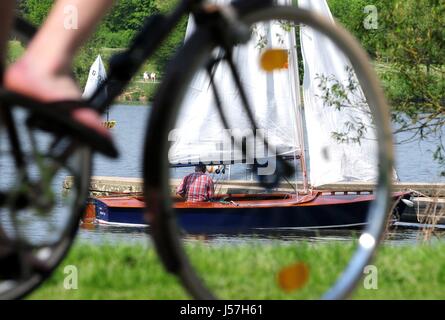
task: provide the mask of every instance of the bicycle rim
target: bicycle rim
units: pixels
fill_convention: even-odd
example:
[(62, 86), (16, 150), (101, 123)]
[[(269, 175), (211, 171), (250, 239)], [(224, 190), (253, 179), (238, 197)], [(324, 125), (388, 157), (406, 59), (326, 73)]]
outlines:
[[(206, 268), (197, 273), (197, 266), (190, 258), (190, 253), (184, 248), (183, 227), (178, 221), (178, 210), (174, 210), (174, 204), (172, 200), (170, 183), (171, 175), (168, 155), (171, 145), (168, 141), (171, 130), (175, 128), (182, 103), (188, 91), (188, 85), (207, 62), (216, 46), (208, 30), (198, 30), (186, 43), (171, 65), (156, 98), (147, 132), (144, 159), (145, 194), (147, 205), (146, 218), (151, 227), (151, 232), (158, 251), (167, 270), (178, 276), (192, 296), (199, 299), (211, 299), (217, 297), (215, 288), (205, 276)], [(390, 176), (393, 160), (391, 133), (387, 105), (376, 76), (370, 66), (367, 56), (354, 39), (345, 31), (319, 16), (306, 10), (292, 7), (276, 7), (249, 13), (241, 19), (249, 25), (258, 21), (285, 20), (308, 26), (328, 37), (344, 54), (349, 60), (364, 92), (371, 111), (374, 124), (377, 129), (375, 133), (378, 144), (376, 158), (378, 162), (377, 184), (374, 190), (375, 200), (369, 205), (366, 217), (366, 225), (354, 243), (354, 250), (340, 271), (335, 274), (335, 280), (327, 287), (323, 288), (322, 297), (328, 299), (344, 298), (351, 293), (363, 273), (364, 268), (369, 262), (379, 242), (386, 224), (390, 203)], [(302, 266), (294, 268), (290, 265), (290, 273), (301, 272)], [(286, 277), (286, 264), (279, 267)], [(279, 276), (275, 273), (271, 275), (273, 282)], [(228, 298), (238, 298), (229, 294)]]

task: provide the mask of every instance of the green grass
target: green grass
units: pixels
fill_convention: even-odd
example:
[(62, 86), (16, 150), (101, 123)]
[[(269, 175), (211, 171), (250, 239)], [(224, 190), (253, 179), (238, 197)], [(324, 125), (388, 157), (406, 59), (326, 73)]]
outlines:
[[(158, 77), (157, 81), (159, 82), (161, 73), (158, 67), (149, 60), (144, 63), (144, 64), (139, 70), (130, 83), (121, 95), (116, 100), (121, 103), (138, 104), (144, 104), (152, 100), (157, 87), (158, 87), (158, 83), (144, 82), (143, 79), (143, 75), (144, 71), (151, 72), (156, 72)], [(116, 48), (101, 48), (99, 52), (107, 69), (108, 65), (108, 62), (112, 55), (120, 52), (124, 49)]]
[(153, 100), (154, 95), (159, 84), (160, 83), (144, 82), (136, 78), (129, 84), (129, 85), (126, 89), (123, 94), (118, 97), (117, 101), (123, 103), (131, 103), (144, 104), (148, 102)]
[[(338, 276), (353, 251), (352, 243), (338, 243), (322, 244), (282, 243), (230, 245), (214, 245), (194, 244), (187, 247), (193, 261), (211, 288), (224, 298), (249, 299), (316, 299)], [(189, 298), (174, 276), (165, 273), (152, 247), (137, 245), (103, 245), (95, 246), (83, 243), (77, 243), (67, 258), (45, 284), (29, 297), (33, 299), (184, 299)], [(364, 288), (363, 281), (359, 283), (358, 288), (352, 298), (359, 299), (445, 299), (445, 244), (434, 245), (422, 245), (384, 246), (379, 251), (377, 260), (373, 263), (377, 268), (377, 290)], [(310, 268), (309, 279), (303, 288), (290, 293), (283, 292), (277, 284), (276, 277), (278, 271), (284, 266), (302, 261)], [(64, 288), (65, 277), (64, 268), (69, 265), (77, 266), (78, 273), (78, 289), (68, 290)]]

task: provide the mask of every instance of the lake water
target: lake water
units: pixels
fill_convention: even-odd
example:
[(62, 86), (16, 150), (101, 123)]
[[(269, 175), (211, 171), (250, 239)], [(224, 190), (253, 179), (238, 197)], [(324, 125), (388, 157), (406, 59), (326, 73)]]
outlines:
[[(146, 124), (150, 111), (150, 107), (142, 106), (135, 106), (117, 105), (110, 111), (110, 119), (117, 121), (117, 125), (112, 131), (121, 153), (120, 158), (116, 160), (110, 160), (101, 156), (96, 156), (94, 162), (94, 175), (105, 176), (130, 177), (141, 177), (142, 173), (141, 160)], [(401, 182), (445, 182), (444, 178), (439, 176), (440, 169), (438, 163), (434, 162), (430, 151), (434, 148), (434, 141), (422, 141), (406, 144), (396, 145), (396, 166)], [(96, 226), (90, 229), (81, 229), (79, 233), (79, 239), (90, 242), (141, 242), (146, 243), (147, 237), (143, 229), (105, 226)], [(311, 241), (326, 241), (350, 239), (350, 234), (337, 231), (312, 233), (302, 232), (290, 237), (282, 236), (282, 240), (303, 239)], [(417, 241), (421, 236), (416, 228), (405, 229), (397, 229), (390, 233), (387, 241), (394, 243), (412, 243)], [(245, 238), (214, 237), (217, 242), (231, 242), (246, 241)], [(175, 172), (178, 177), (185, 173), (184, 169)], [(242, 172), (238, 172), (239, 178), (245, 178)], [(400, 136), (395, 139), (400, 141), (405, 136)], [(441, 238), (441, 232), (438, 237)]]
[[(102, 156), (96, 156), (94, 163), (94, 171), (93, 175), (131, 177), (141, 177), (142, 173), (141, 159), (147, 120), (150, 112), (151, 107), (141, 106), (116, 105), (110, 113), (110, 119), (117, 120), (117, 127), (112, 132), (121, 154), (118, 160), (110, 160)], [(416, 141), (405, 144), (396, 144), (395, 148), (396, 154), (396, 167), (399, 177), (402, 182), (445, 182), (445, 177), (440, 177), (439, 173), (440, 169), (439, 164), (433, 160), (431, 151), (434, 149), (434, 141)], [(395, 137), (395, 141), (401, 141), (406, 138), (406, 134)], [(445, 135), (445, 127), (443, 130)]]
[[(94, 163), (93, 175), (124, 177), (142, 177), (142, 167), (141, 163), (146, 126), (151, 108), (144, 106), (136, 106), (118, 105), (113, 107), (110, 113), (110, 118), (117, 121), (117, 125), (112, 131), (120, 152), (120, 157), (114, 161), (102, 156), (95, 156)], [(440, 169), (438, 164), (432, 160), (431, 150), (435, 147), (433, 141), (421, 141), (396, 146), (396, 168), (402, 182), (445, 182), (443, 177), (439, 176)], [(142, 228), (132, 228), (101, 226), (96, 226), (91, 229), (80, 229), (79, 236), (80, 241), (97, 242), (130, 242), (147, 243), (147, 237)], [(301, 232), (290, 235), (280, 235), (280, 239), (284, 241), (299, 239), (303, 239), (311, 241), (326, 241), (351, 239), (351, 235), (336, 231), (322, 231), (314, 233)], [(45, 228), (48, 230), (39, 235), (29, 234), (33, 237), (45, 238), (42, 234), (47, 236), (53, 234), (51, 227), (61, 225), (59, 222), (45, 220), (45, 216), (26, 215), (22, 213), (23, 217), (26, 222), (26, 230), (40, 230)], [(399, 243), (412, 243), (419, 239), (418, 231), (414, 229), (399, 229), (392, 232), (388, 241)], [(3, 156), (0, 160), (0, 169), (2, 173), (2, 187), (9, 181), (14, 181), (17, 174), (12, 168), (12, 163), (3, 161)], [(222, 237), (214, 237), (209, 240), (214, 240), (218, 243), (229, 243), (249, 240), (246, 238), (238, 237), (234, 238)], [(249, 179), (250, 175), (243, 170), (235, 168), (232, 172), (232, 178)], [(174, 175), (181, 178), (192, 168), (176, 169)], [(62, 185), (63, 178), (70, 173), (66, 173), (54, 182), (56, 190)], [(3, 212), (0, 217), (5, 225), (12, 223)], [(2, 134), (0, 144), (3, 148), (6, 144)], [(59, 217), (66, 217), (66, 212), (60, 211)], [(268, 237), (264, 237), (263, 241), (268, 241)], [(405, 136), (398, 136), (399, 141)], [(52, 219), (51, 215), (46, 219)]]

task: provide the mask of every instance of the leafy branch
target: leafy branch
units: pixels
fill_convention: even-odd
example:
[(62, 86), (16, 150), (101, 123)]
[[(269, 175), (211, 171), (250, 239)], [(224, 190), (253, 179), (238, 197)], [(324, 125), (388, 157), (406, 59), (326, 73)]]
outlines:
[[(435, 149), (431, 151), (433, 159), (438, 162), (440, 166), (445, 168), (445, 148), (444, 140), (445, 114), (442, 106), (433, 108), (428, 108), (421, 112), (415, 108), (394, 108), (391, 113), (391, 119), (396, 129), (393, 130), (393, 134), (405, 132), (411, 135), (397, 143), (406, 143), (418, 140), (434, 139), (436, 143)], [(360, 112), (364, 112), (371, 116), (366, 100), (361, 90), (352, 68), (346, 67), (348, 78), (342, 82), (337, 79), (332, 75), (323, 75), (317, 74), (316, 78), (319, 82), (318, 87), (323, 94), (317, 95), (323, 102), (324, 106), (328, 107), (332, 107), (339, 111), (349, 108), (353, 108)], [(332, 132), (331, 135), (339, 143), (360, 143), (366, 133), (368, 128), (360, 117), (355, 117), (344, 122), (344, 129), (341, 131)], [(430, 93), (426, 90), (424, 93), (427, 100)], [(440, 174), (445, 177), (445, 169)], [(431, 101), (436, 101), (432, 96)]]

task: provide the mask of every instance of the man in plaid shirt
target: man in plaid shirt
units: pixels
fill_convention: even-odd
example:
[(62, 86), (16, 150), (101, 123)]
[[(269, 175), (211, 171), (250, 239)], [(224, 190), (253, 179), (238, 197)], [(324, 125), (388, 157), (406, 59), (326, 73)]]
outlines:
[(205, 175), (206, 167), (204, 164), (200, 164), (195, 167), (195, 172), (188, 175), (184, 178), (180, 184), (177, 189), (177, 194), (186, 199), (186, 201), (191, 202), (208, 201), (212, 199), (214, 195), (214, 184), (212, 179), (206, 174)]

